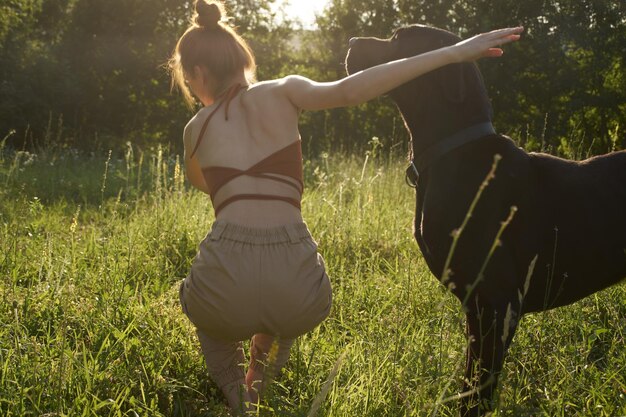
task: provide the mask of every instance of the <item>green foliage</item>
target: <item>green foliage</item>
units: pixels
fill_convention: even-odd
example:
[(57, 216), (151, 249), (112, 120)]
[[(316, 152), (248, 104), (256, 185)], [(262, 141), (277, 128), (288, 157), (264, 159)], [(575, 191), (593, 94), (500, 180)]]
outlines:
[[(323, 56), (318, 60), (333, 65), (317, 65), (324, 77), (337, 78), (344, 74), (340, 64), (345, 54), (347, 40), (353, 36), (389, 37), (396, 26), (417, 23), (440, 27), (465, 37), (495, 28), (522, 24), (527, 28), (520, 43), (506, 46), (506, 55), (501, 59), (480, 62), (495, 112), (495, 124), (499, 131), (510, 135), (530, 149), (545, 150), (566, 155), (572, 147), (585, 149), (583, 156), (626, 148), (626, 137), (622, 134), (615, 142), (613, 132), (626, 123), (626, 67), (623, 52), (626, 48), (626, 7), (623, 2), (533, 0), (524, 2), (512, 0), (499, 1), (497, 7), (485, 0), (449, 0), (427, 1), (400, 0), (392, 2), (345, 0), (332, 0), (324, 15), (317, 20), (321, 31), (314, 34), (315, 46)], [(395, 128), (393, 111), (387, 111), (388, 104), (376, 104), (362, 110), (337, 110), (330, 114), (335, 141), (351, 143), (365, 137), (377, 136), (388, 137)], [(572, 143), (573, 137), (582, 138), (580, 143)], [(373, 130), (382, 126), (383, 133)]]
[[(574, 0), (501, 0), (496, 7), (486, 0), (389, 1), (331, 0), (317, 21), (318, 31), (297, 30), (272, 7), (278, 0), (239, 0), (226, 2), (235, 24), (257, 53), (260, 80), (298, 73), (320, 81), (335, 80), (345, 76), (343, 62), (350, 36), (388, 37), (397, 26), (418, 22), (441, 27), (465, 37), (501, 26), (522, 24), (527, 28), (521, 42), (507, 46), (504, 58), (480, 62), (493, 103), (496, 127), (530, 149), (565, 154), (575, 151), (580, 157), (625, 147), (626, 103), (626, 6), (620, 1)], [(16, 149), (50, 145), (43, 140), (53, 119), (65, 133), (51, 141), (57, 145), (100, 151), (113, 148), (122, 152), (128, 139), (144, 148), (158, 144), (180, 150), (182, 128), (190, 116), (181, 99), (170, 92), (170, 81), (162, 66), (191, 17), (192, 1), (164, 0), (5, 0), (0, 7), (0, 137), (12, 130), (18, 132), (7, 141)], [(379, 137), (385, 148), (405, 148), (407, 136), (398, 112), (388, 99), (380, 99), (356, 108), (304, 114), (301, 125), (303, 138), (318, 138), (310, 147), (316, 154), (329, 147), (349, 152), (366, 148), (364, 138)]]
[[(364, 35), (386, 37), (395, 28), (397, 11), (393, 2), (331, 0), (324, 14), (317, 18), (318, 31), (308, 34), (303, 43), (302, 52), (303, 61), (299, 63), (301, 67), (307, 68), (309, 77), (326, 81), (336, 80), (346, 76), (344, 61), (349, 39), (354, 36)], [(349, 152), (365, 149), (364, 138), (379, 137), (387, 149), (400, 146), (404, 149), (408, 137), (401, 118), (395, 107), (387, 100), (376, 100), (355, 108), (336, 109), (318, 113), (302, 121), (302, 133), (304, 137), (324, 137), (338, 149)]]
[[(623, 54), (616, 52), (626, 48), (626, 9), (621, 2), (575, 1), (543, 1), (509, 2), (501, 7), (476, 9), (481, 13), (481, 20), (468, 19), (476, 23), (465, 27), (462, 33), (467, 34), (486, 30), (490, 27), (523, 23), (527, 30), (521, 43), (508, 47), (504, 58), (495, 62), (483, 62), (481, 66), (492, 97), (498, 125), (512, 130), (522, 125), (522, 132), (531, 140), (527, 147), (563, 153), (560, 143), (569, 143), (571, 147), (581, 146), (590, 154), (604, 153), (613, 150), (610, 132), (626, 122), (626, 91), (622, 87), (626, 74)], [(572, 137), (582, 137), (582, 144), (571, 144)], [(626, 139), (621, 137), (620, 148), (626, 147)]]
[[(29, 154), (0, 151), (0, 414), (4, 416), (228, 416), (222, 397), (208, 377), (193, 329), (179, 308), (177, 288), (213, 218), (206, 196), (184, 186), (179, 159), (162, 151), (142, 154), (130, 146), (119, 160), (107, 153), (86, 157), (67, 152)], [(265, 398), (260, 416), (300, 417), (308, 415), (316, 398), (327, 392), (317, 416), (364, 417), (457, 415), (455, 394), (461, 385), (464, 345), (462, 312), (458, 301), (431, 276), (411, 234), (414, 197), (403, 181), (404, 165), (396, 156), (381, 151), (379, 140), (370, 141), (367, 155), (325, 154), (306, 163), (303, 214), (319, 245), (332, 281), (334, 300), (331, 316), (314, 331), (298, 339), (286, 369)], [(568, 307), (525, 317), (512, 345), (500, 384), (497, 416), (614, 416), (626, 414), (626, 302), (626, 288), (621, 284)], [(331, 385), (323, 387), (337, 361), (339, 366)], [(74, 180), (85, 185), (78, 191)]]
[[(190, 115), (179, 98), (170, 93), (170, 80), (163, 66), (191, 17), (192, 1), (158, 0), (149, 2), (134, 0), (41, 0), (32, 2), (15, 0), (4, 7), (8, 13), (0, 21), (0, 44), (5, 44), (0, 53), (2, 88), (0, 131), (15, 129), (19, 132), (11, 142), (20, 147), (29, 139), (40, 142), (50, 118), (62, 117), (69, 132), (63, 136), (71, 146), (86, 149), (123, 149), (127, 140), (146, 145), (165, 144), (180, 147), (182, 129)], [(289, 36), (289, 27), (274, 22), (274, 17), (269, 11), (272, 0), (250, 0), (235, 3), (232, 12), (243, 36), (251, 39), (253, 46), (260, 52), (259, 71), (262, 77), (275, 73), (283, 61), (283, 44)], [(24, 130), (31, 125), (32, 137)]]

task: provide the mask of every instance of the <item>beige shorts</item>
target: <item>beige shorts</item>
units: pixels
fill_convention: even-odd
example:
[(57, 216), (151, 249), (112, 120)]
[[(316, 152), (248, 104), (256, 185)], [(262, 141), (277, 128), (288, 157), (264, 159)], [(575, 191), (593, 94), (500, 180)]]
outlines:
[(183, 310), (198, 329), (210, 337), (234, 341), (244, 340), (259, 332), (284, 338), (294, 338), (315, 328), (330, 312), (332, 297), (330, 281), (325, 271), (323, 259), (317, 252), (317, 246), (304, 223), (268, 228), (249, 228), (216, 220), (211, 231), (202, 242), (189, 274), (180, 287), (180, 299)]

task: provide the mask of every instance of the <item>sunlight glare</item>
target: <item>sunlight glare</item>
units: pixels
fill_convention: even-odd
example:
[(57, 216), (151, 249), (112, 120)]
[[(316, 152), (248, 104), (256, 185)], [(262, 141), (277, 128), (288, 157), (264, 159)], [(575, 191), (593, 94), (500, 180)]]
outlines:
[(288, 18), (294, 19), (300, 21), (305, 28), (313, 28), (315, 25), (315, 13), (319, 14), (327, 4), (329, 0), (278, 0), (275, 7), (279, 7), (285, 4), (285, 11)]

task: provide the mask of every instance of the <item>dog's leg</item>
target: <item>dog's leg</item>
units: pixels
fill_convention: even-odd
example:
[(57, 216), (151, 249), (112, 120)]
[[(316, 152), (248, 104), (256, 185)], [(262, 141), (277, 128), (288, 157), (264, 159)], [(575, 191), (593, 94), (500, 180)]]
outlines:
[(467, 360), (460, 415), (464, 417), (475, 417), (484, 415), (492, 409), (493, 394), (497, 384), (498, 377), (503, 365), (504, 357), (516, 330), (519, 308), (512, 302), (497, 307), (475, 303), (467, 312), (467, 325), (468, 345), (466, 358)]

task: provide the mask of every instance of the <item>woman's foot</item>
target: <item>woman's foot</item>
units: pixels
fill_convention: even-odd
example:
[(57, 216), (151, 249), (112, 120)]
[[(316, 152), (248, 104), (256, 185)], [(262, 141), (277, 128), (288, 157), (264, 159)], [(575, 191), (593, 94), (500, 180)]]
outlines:
[(245, 416), (247, 412), (255, 411), (253, 404), (257, 403), (251, 400), (247, 387), (242, 379), (226, 386), (222, 388), (222, 391), (234, 416)]
[(275, 338), (269, 335), (263, 334), (255, 334), (252, 339), (250, 351), (250, 363), (245, 380), (249, 396), (253, 404), (258, 404), (260, 394), (264, 392), (266, 381), (266, 366), (269, 353)]
[(259, 399), (259, 395), (264, 389), (263, 373), (255, 369), (249, 369), (246, 378), (246, 384), (248, 392), (249, 397), (252, 404), (258, 405)]

